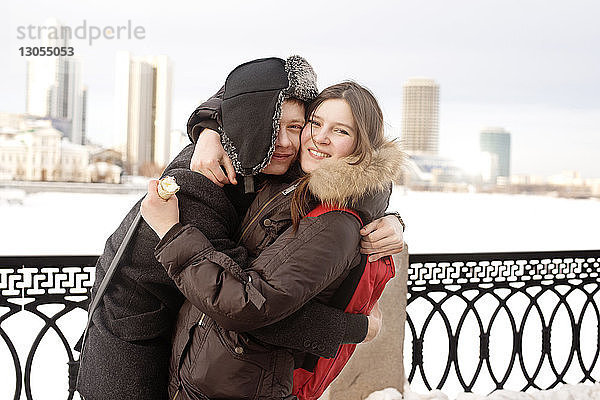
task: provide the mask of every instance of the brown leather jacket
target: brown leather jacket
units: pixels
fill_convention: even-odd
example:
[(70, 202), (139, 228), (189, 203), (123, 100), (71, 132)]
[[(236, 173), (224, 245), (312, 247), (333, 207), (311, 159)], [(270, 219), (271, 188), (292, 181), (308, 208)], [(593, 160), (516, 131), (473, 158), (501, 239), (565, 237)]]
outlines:
[[(359, 222), (354, 216), (343, 212), (329, 212), (318, 217), (303, 219), (296, 234), (290, 227), (289, 203), (294, 186), (270, 184), (260, 192), (248, 212), (240, 230), (240, 240), (255, 258), (249, 269), (239, 272), (228, 257), (214, 250), (204, 235), (193, 226), (182, 226), (169, 233), (157, 247), (156, 256), (188, 300), (182, 309), (177, 323), (171, 360), (169, 394), (180, 399), (224, 398), (229, 399), (284, 399), (291, 394), (295, 354), (293, 350), (267, 344), (243, 332), (271, 324), (288, 316), (313, 298), (325, 303), (331, 303), (341, 284), (353, 268), (361, 264)], [(365, 224), (384, 213), (389, 201), (391, 182), (397, 178), (402, 155), (395, 145), (389, 145), (376, 153), (370, 166), (350, 166), (339, 159), (311, 175), (309, 187), (318, 200), (353, 206)]]

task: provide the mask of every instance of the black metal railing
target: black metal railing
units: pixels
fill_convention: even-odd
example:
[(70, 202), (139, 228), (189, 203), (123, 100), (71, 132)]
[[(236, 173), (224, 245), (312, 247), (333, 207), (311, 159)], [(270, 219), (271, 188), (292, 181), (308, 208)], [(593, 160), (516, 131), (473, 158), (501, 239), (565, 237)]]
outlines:
[[(0, 366), (10, 369), (10, 364), (14, 370), (14, 400), (20, 399), (23, 388), (27, 399), (40, 398), (56, 398), (47, 394), (50, 388), (41, 388), (43, 395), (34, 396), (32, 392), (32, 370), (40, 344), (54, 332), (55, 334), (52, 346), (62, 346), (66, 354), (65, 358), (49, 360), (51, 366), (46, 365), (39, 374), (39, 382), (51, 371), (57, 371), (62, 380), (54, 383), (64, 387), (65, 398), (72, 399), (74, 394), (68, 392), (68, 368), (67, 363), (75, 360), (73, 348), (85, 325), (85, 311), (88, 307), (90, 290), (93, 284), (95, 265), (98, 256), (59, 256), (33, 257), (0, 257), (0, 336), (6, 347), (1, 355)], [(0, 398), (8, 398), (11, 381), (8, 377), (8, 371), (1, 371), (3, 383), (0, 387)], [(7, 331), (12, 318), (28, 312), (28, 317), (19, 322), (21, 326), (13, 328), (11, 336)], [(79, 323), (69, 324), (68, 318), (76, 309), (82, 309)], [(22, 350), (18, 352), (16, 342), (24, 336), (33, 337)], [(28, 330), (34, 330), (33, 335), (28, 335)], [(47, 307), (57, 305), (61, 307)]]
[[(451, 387), (484, 393), (503, 388), (526, 390), (530, 388), (551, 388), (562, 382), (595, 382), (599, 375), (600, 271), (600, 250), (522, 253), (443, 254), (411, 255), (408, 276), (408, 295), (405, 362), (409, 381), (416, 387), (446, 389)], [(74, 394), (68, 392), (67, 363), (77, 358), (72, 350), (85, 324), (85, 314), (93, 281), (96, 256), (55, 256), (51, 257), (0, 257), (0, 365), (9, 371), (0, 370), (4, 382), (10, 382), (10, 369), (14, 370), (14, 388), (8, 384), (0, 385), (0, 397), (9, 398), (4, 390), (9, 390), (14, 399), (20, 399), (23, 390), (27, 399), (46, 398), (31, 389), (52, 370), (60, 377), (51, 383), (64, 389), (65, 397), (72, 399)], [(34, 364), (38, 365), (41, 344), (53, 334), (53, 348), (64, 348), (64, 356), (47, 360), (52, 366), (37, 367), (43, 370), (32, 379)], [(41, 323), (10, 323), (22, 314)], [(17, 326), (26, 326), (27, 333), (21, 331)], [(23, 339), (28, 333), (31, 340)], [(15, 343), (22, 338), (20, 347)], [(565, 360), (558, 366), (561, 356)], [(70, 317), (79, 312), (78, 318)]]
[[(562, 251), (558, 252), (483, 253), (479, 254), (423, 254), (410, 256), (408, 276), (407, 325), (405, 337), (406, 346), (412, 345), (412, 356), (406, 370), (412, 387), (421, 385), (429, 389), (447, 389), (450, 384), (465, 391), (484, 393), (503, 388), (524, 391), (530, 388), (551, 389), (562, 383), (595, 382), (600, 375), (599, 357), (600, 251)], [(466, 377), (465, 368), (470, 370), (470, 376)]]

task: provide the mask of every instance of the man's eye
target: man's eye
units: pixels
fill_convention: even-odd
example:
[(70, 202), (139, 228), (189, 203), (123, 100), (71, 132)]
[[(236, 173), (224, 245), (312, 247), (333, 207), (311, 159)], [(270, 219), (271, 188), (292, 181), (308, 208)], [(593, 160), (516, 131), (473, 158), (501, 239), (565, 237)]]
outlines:
[(297, 125), (298, 124), (294, 125), (290, 125), (288, 128), (288, 129), (297, 130), (302, 130), (303, 128), (303, 126), (301, 125)]

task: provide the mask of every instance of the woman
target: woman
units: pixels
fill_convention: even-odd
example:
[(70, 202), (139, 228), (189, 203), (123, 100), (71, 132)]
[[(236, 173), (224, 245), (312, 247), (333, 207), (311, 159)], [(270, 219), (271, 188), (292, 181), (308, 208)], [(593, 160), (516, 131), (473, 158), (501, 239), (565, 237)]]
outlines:
[[(233, 262), (215, 251), (201, 232), (190, 226), (178, 226), (176, 209), (168, 215), (154, 212), (147, 221), (163, 239), (157, 247), (156, 256), (189, 301), (189, 306), (181, 311), (173, 348), (170, 395), (180, 398), (257, 398), (262, 399), (285, 398), (291, 395), (294, 364), (300, 364), (303, 356), (286, 348), (267, 345), (247, 335), (234, 332), (250, 330), (281, 320), (313, 298), (327, 304), (335, 304), (343, 291), (342, 284), (354, 268), (362, 263), (359, 248), (361, 222), (348, 212), (332, 211), (313, 218), (302, 218), (319, 203), (354, 208), (364, 224), (383, 214), (388, 205), (391, 183), (399, 177), (402, 154), (396, 145), (384, 140), (382, 112), (369, 90), (350, 81), (325, 89), (308, 108), (309, 121), (302, 131), (300, 164), (306, 175), (293, 185), (270, 183), (258, 194), (244, 222), (240, 240), (250, 248), (264, 249), (245, 272), (248, 279), (243, 281), (227, 272), (221, 265)], [(289, 226), (289, 209), (293, 226)], [(164, 226), (174, 225), (166, 232)], [(157, 195), (149, 192), (149, 198)]]

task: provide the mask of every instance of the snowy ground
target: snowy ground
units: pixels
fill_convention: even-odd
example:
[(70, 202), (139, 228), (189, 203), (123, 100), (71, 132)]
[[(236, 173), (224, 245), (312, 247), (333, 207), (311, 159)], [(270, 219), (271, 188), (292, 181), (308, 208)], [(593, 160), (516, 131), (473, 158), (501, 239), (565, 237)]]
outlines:
[(397, 189), (391, 199), (390, 208), (400, 212), (407, 225), (405, 237), (411, 253), (433, 253), (566, 250), (600, 249), (600, 199), (569, 199), (540, 196), (466, 193), (405, 192)]
[(600, 400), (600, 384), (578, 384), (576, 385), (563, 385), (556, 389), (544, 391), (533, 391), (525, 393), (506, 390), (498, 390), (488, 396), (471, 393), (461, 393), (454, 397), (449, 397), (441, 391), (437, 390), (426, 393), (420, 393), (407, 389), (403, 397), (395, 388), (389, 388), (372, 393), (366, 400), (446, 400), (450, 399), (463, 400)]
[[(408, 192), (396, 190), (389, 209), (400, 211), (407, 225), (405, 238), (412, 253), (518, 251), (600, 249), (600, 201), (517, 195), (448, 193)], [(131, 207), (143, 195), (126, 195), (63, 193), (35, 193), (9, 203), (7, 198), (13, 195), (0, 192), (0, 218), (4, 229), (0, 230), (0, 255), (92, 255), (101, 253), (106, 239), (114, 230)], [(56, 350), (57, 336), (49, 333), (42, 342), (33, 365), (32, 380), (42, 384), (34, 388), (34, 398), (64, 398), (66, 387), (66, 365), (63, 369), (45, 367), (42, 360), (52, 360), (56, 357), (65, 358), (64, 350)], [(11, 338), (15, 338), (22, 358), (42, 324), (26, 313), (20, 313), (4, 322), (1, 326)], [(0, 340), (0, 376), (11, 378), (0, 386), (0, 399), (10, 398), (14, 390), (14, 373), (7, 347)], [(82, 312), (58, 323), (75, 328), (68, 338), (73, 344), (86, 318)], [(57, 311), (48, 309), (50, 314)]]
[[(396, 189), (390, 203), (390, 209), (400, 211), (407, 225), (405, 238), (412, 253), (561, 250), (580, 249), (600, 249), (600, 235), (597, 228), (600, 224), (600, 201), (596, 199), (583, 200), (521, 195), (420, 192), (405, 192)], [(0, 230), (0, 255), (16, 255), (101, 254), (106, 239), (141, 195), (84, 194), (80, 193), (38, 193), (25, 196), (22, 205), (8, 203), (0, 194), (0, 216), (4, 229)]]
[(98, 255), (102, 252), (106, 239), (116, 228), (132, 206), (142, 195), (126, 195), (40, 192), (28, 195), (23, 200), (23, 204), (10, 204), (0, 199), (0, 217), (5, 228), (0, 233), (0, 255)]

